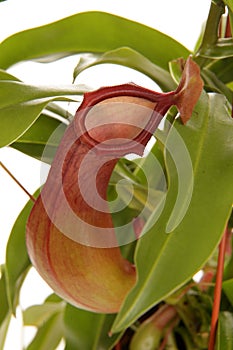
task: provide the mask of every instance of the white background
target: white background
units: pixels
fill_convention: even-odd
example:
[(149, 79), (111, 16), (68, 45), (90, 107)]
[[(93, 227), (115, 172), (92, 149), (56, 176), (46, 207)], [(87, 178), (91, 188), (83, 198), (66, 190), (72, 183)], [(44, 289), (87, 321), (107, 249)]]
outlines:
[[(138, 1), (134, 0), (101, 0), (95, 1), (87, 0), (83, 1), (75, 0), (8, 0), (0, 4), (0, 41), (12, 34), (19, 31), (51, 22), (76, 13), (91, 10), (99, 10), (119, 15), (146, 24), (167, 34), (179, 41), (188, 48), (192, 50), (199, 35), (203, 22), (206, 20), (211, 0), (157, 0), (153, 1), (149, 0)], [(18, 214), (28, 199), (22, 191), (9, 177), (0, 167), (0, 264), (5, 262), (5, 249), (11, 228)], [(12, 67), (9, 71), (27, 83), (43, 84), (64, 84), (72, 82), (72, 71), (77, 61), (77, 56), (67, 60), (62, 60), (50, 65), (34, 63), (25, 63)], [(0, 149), (0, 159), (27, 189), (32, 194), (40, 185), (40, 162), (35, 160), (9, 148)], [(155, 88), (154, 84), (147, 78), (130, 70), (117, 67), (105, 66), (90, 73), (83, 73), (79, 82), (96, 87), (100, 85), (115, 84), (132, 81), (150, 88)], [(51, 291), (47, 286), (38, 276), (36, 272), (32, 269), (23, 287), (20, 302), (23, 309), (30, 305), (42, 302)], [(19, 308), (16, 320), (12, 320), (9, 336), (4, 350), (21, 349), (28, 340), (33, 332), (27, 330), (22, 333), (21, 326), (21, 314)]]

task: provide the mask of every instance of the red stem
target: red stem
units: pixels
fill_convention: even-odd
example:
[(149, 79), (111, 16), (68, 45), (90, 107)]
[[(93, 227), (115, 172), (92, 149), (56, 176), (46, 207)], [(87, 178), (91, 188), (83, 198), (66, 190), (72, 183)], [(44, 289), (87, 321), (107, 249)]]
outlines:
[(16, 183), (27, 195), (34, 203), (36, 200), (26, 189), (13, 175), (6, 167), (1, 161), (0, 164), (0, 165), (6, 172)]
[(115, 350), (121, 350), (121, 345), (119, 341), (115, 346)]
[(227, 237), (227, 230), (225, 230), (224, 234), (221, 240), (219, 247), (218, 264), (217, 268), (216, 279), (214, 294), (214, 301), (212, 313), (211, 326), (209, 342), (208, 350), (214, 350), (215, 344), (216, 332), (219, 314), (220, 304), (221, 299), (222, 281), (224, 266), (224, 260), (226, 247)]
[(233, 37), (232, 36), (231, 29), (230, 18), (228, 13), (226, 27), (225, 38)]
[(159, 308), (151, 318), (151, 321), (158, 329), (163, 330), (177, 315), (177, 311), (175, 307), (171, 305), (165, 304)]

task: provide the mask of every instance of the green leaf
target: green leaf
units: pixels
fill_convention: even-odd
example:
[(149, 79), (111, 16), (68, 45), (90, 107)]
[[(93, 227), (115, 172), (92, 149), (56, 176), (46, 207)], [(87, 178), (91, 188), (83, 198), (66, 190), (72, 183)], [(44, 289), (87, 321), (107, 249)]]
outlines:
[(102, 54), (97, 53), (95, 54), (86, 54), (81, 57), (79, 62), (74, 71), (74, 79), (83, 71), (86, 69), (99, 64), (109, 63), (122, 65), (136, 70), (148, 76), (160, 86), (163, 91), (167, 91), (174, 90), (176, 86), (169, 73), (165, 69), (161, 68), (153, 63), (147, 58), (135, 50), (128, 47), (122, 47), (117, 49), (106, 52)]
[(63, 334), (63, 315), (60, 313), (53, 315), (48, 321), (41, 326), (36, 334), (36, 335), (32, 341), (26, 349), (27, 350), (55, 350), (60, 342), (62, 338)]
[[(202, 41), (200, 44), (199, 49), (197, 53), (197, 56), (202, 55), (202, 52), (206, 52), (209, 48), (214, 46), (216, 43), (219, 37), (219, 24), (222, 17), (225, 11), (225, 7), (222, 1), (223, 0), (217, 1), (219, 0), (215, 1), (212, 1), (211, 3), (209, 12), (207, 20), (205, 24), (205, 28), (202, 37)], [(199, 61), (203, 63), (203, 59)]]
[(44, 302), (44, 304), (38, 305), (34, 305), (26, 309), (23, 313), (23, 317), (24, 325), (28, 326), (34, 326), (39, 327), (43, 325), (50, 318), (55, 314), (62, 312), (65, 306), (65, 302)]
[(9, 306), (6, 289), (7, 291), (6, 282), (5, 266), (1, 266), (0, 273), (0, 299), (1, 303), (0, 312), (0, 350), (4, 350), (4, 346), (8, 329), (10, 322), (11, 317), (11, 313), (9, 309)]
[(1, 324), (0, 327), (0, 350), (4, 350), (5, 346), (5, 342), (7, 334), (7, 333), (11, 319), (11, 314), (12, 313), (8, 312), (5, 318)]
[(202, 57), (214, 59), (221, 59), (231, 57), (233, 56), (233, 42), (232, 38), (220, 38), (214, 45), (210, 45), (204, 50), (203, 48), (200, 52), (200, 56)]
[(93, 350), (100, 349), (104, 350), (111, 349), (118, 339), (121, 334), (117, 334), (110, 336), (109, 333), (111, 326), (116, 315), (111, 315), (99, 314), (86, 311), (78, 309), (68, 304), (67, 304), (64, 316), (65, 333), (66, 345), (66, 350)]
[[(147, 223), (142, 236), (136, 248), (135, 261), (138, 274), (137, 284), (131, 291), (125, 301), (114, 323), (113, 331), (118, 332), (131, 324), (140, 316), (153, 306), (165, 298), (184, 284), (200, 269), (213, 253), (219, 242), (231, 212), (233, 197), (233, 121), (229, 113), (226, 101), (223, 96), (212, 94), (208, 95), (204, 93), (194, 111), (192, 118), (184, 126), (178, 119), (174, 124), (169, 133), (166, 142), (166, 163), (169, 187), (165, 207), (157, 222), (153, 222), (155, 212)], [(189, 163), (189, 155), (192, 163), (193, 174), (188, 173)]]
[(222, 286), (223, 290), (230, 302), (233, 307), (233, 278), (232, 278), (230, 279), (229, 279), (225, 281), (224, 281)]
[(220, 80), (225, 84), (230, 82), (233, 81), (233, 62), (232, 58), (224, 58), (226, 59), (222, 59), (213, 61), (213, 62), (209, 68), (218, 78)]
[[(231, 257), (227, 259), (224, 269), (223, 281), (227, 283), (228, 281), (232, 279), (233, 282), (233, 255), (231, 255)], [(228, 220), (228, 225), (229, 233), (231, 229), (232, 231), (232, 224), (233, 224), (232, 220), (233, 216), (233, 212), (232, 211), (230, 218), (229, 222)], [(232, 306), (233, 304), (233, 293), (232, 295)], [(232, 285), (232, 293), (233, 291), (233, 283)]]
[(209, 91), (214, 92), (220, 93), (226, 96), (226, 97), (230, 103), (231, 103), (233, 95), (232, 91), (210, 70), (209, 70), (205, 68), (202, 71), (202, 77), (205, 83), (205, 86)]
[(9, 307), (6, 290), (6, 279), (5, 266), (3, 265), (1, 266), (0, 275), (0, 293), (1, 299), (0, 297), (1, 302), (0, 315), (0, 326), (7, 314), (9, 309)]
[(63, 86), (58, 87), (50, 86), (34, 86), (25, 84), (20, 82), (10, 81), (0, 81), (0, 147), (8, 145), (17, 140), (35, 121), (49, 102), (57, 99), (64, 100), (69, 99), (64, 96), (77, 96), (89, 90), (86, 87), (77, 85)]
[[(19, 138), (10, 146), (24, 153), (37, 159), (45, 162), (51, 164), (58, 146), (67, 126), (61, 122), (42, 113), (32, 126)], [(46, 146), (46, 153), (45, 151)]]
[(64, 300), (56, 294), (54, 293), (50, 294), (45, 300), (45, 302), (54, 303), (59, 303), (63, 301), (64, 303)]
[(72, 119), (73, 117), (73, 115), (66, 109), (64, 109), (56, 103), (51, 102), (51, 103), (48, 104), (45, 110), (46, 113), (46, 111), (49, 112), (47, 113), (52, 112), (58, 120), (61, 120), (61, 118), (66, 119)]
[[(15, 222), (13, 227), (7, 244), (6, 253), (6, 273), (7, 285), (8, 301), (11, 309), (14, 314), (15, 310), (18, 303), (18, 299), (21, 285), (26, 275), (31, 264), (28, 255), (25, 242), (25, 238), (26, 222), (32, 208), (33, 204), (30, 200), (23, 209)], [(33, 195), (36, 196), (39, 194), (39, 190)]]
[(181, 79), (182, 75), (182, 73), (184, 68), (185, 62), (182, 58), (179, 58), (170, 62), (169, 63), (169, 67), (170, 73), (174, 81), (175, 81), (178, 85)]
[(90, 52), (95, 53), (101, 53), (125, 46), (137, 51), (146, 57), (152, 62), (162, 68), (168, 71), (168, 62), (175, 58), (180, 57), (186, 58), (190, 52), (178, 42), (162, 33), (146, 26), (111, 14), (100, 12), (83, 12), (47, 25), (18, 33), (9, 37), (0, 44), (0, 67), (5, 69), (17, 62), (27, 60), (49, 56), (54, 56), (55, 60), (62, 54), (63, 57), (76, 53)]
[(4, 70), (0, 69), (0, 80), (7, 80), (20, 81), (20, 80)]
[[(148, 183), (148, 186), (153, 189), (157, 189), (162, 191), (166, 190), (164, 178), (165, 167), (163, 153), (161, 145), (159, 141), (156, 141), (151, 150), (146, 157), (140, 158), (137, 162), (138, 167), (135, 169), (134, 174), (140, 181), (145, 187)], [(153, 169), (153, 172), (150, 170)]]
[(225, 311), (226, 312), (221, 312), (219, 316), (217, 332), (216, 337), (216, 345), (215, 349), (218, 350), (232, 350), (233, 348), (233, 331), (232, 333), (233, 327), (233, 314), (229, 312)]
[(233, 12), (233, 5), (231, 0), (223, 0), (224, 3), (226, 3), (224, 4), (228, 6), (230, 11)]

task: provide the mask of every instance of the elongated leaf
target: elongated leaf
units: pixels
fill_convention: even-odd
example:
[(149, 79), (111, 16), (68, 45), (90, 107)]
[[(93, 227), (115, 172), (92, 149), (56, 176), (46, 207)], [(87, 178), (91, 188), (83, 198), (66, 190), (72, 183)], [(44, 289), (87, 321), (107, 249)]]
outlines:
[(11, 318), (11, 314), (12, 313), (8, 312), (5, 318), (1, 324), (0, 327), (0, 350), (4, 350), (5, 346), (5, 342)]
[(233, 278), (230, 279), (225, 281), (224, 280), (222, 287), (224, 292), (232, 305), (233, 307)]
[(221, 312), (219, 316), (218, 327), (216, 337), (216, 345), (215, 349), (218, 350), (232, 350), (233, 348), (233, 314), (229, 312), (225, 311), (226, 312)]
[(49, 320), (40, 327), (36, 335), (32, 341), (29, 345), (26, 350), (55, 350), (60, 342), (62, 338), (63, 334), (63, 322), (62, 317), (63, 317), (61, 313), (56, 313), (58, 314), (53, 315)]
[(209, 46), (206, 50), (202, 50), (200, 53), (200, 55), (207, 58), (216, 59), (221, 59), (231, 57), (233, 56), (233, 43), (232, 38), (225, 38), (223, 39), (219, 39), (215, 45)]
[(81, 57), (79, 62), (74, 71), (74, 79), (83, 71), (86, 69), (96, 65), (106, 63), (110, 63), (122, 65), (137, 70), (146, 75), (156, 82), (164, 91), (170, 91), (175, 89), (176, 85), (172, 79), (170, 75), (166, 70), (161, 68), (153, 63), (147, 58), (138, 52), (128, 47), (123, 47), (101, 54), (88, 54)]
[(41, 57), (55, 55), (55, 59), (62, 54), (63, 57), (74, 53), (91, 52), (100, 53), (115, 49), (118, 47), (127, 46), (139, 52), (149, 59), (150, 61), (168, 71), (168, 62), (173, 59), (181, 56), (185, 58), (189, 55), (189, 51), (183, 46), (169, 37), (153, 29), (141, 24), (110, 14), (99, 12), (84, 12), (35, 29), (27, 30), (16, 34), (8, 38), (0, 44), (0, 67), (5, 69), (17, 62), (24, 60), (29, 60)]
[[(58, 145), (63, 135), (66, 128), (66, 125), (59, 121), (42, 113), (32, 126), (19, 138), (10, 146), (22, 152), (39, 160), (42, 160), (47, 163), (51, 164), (55, 154)], [(46, 153), (43, 153), (45, 148), (46, 145)], [(51, 138), (52, 133), (53, 137)]]
[[(137, 162), (138, 166), (135, 170), (134, 173), (140, 181), (145, 187), (147, 183), (152, 189), (156, 189), (165, 190), (166, 183), (164, 177), (164, 173), (165, 169), (163, 153), (159, 142), (157, 141), (148, 154), (147, 157), (143, 158), (138, 161)], [(153, 169), (153, 172), (150, 170)]]
[[(52, 102), (48, 104), (45, 111), (52, 112), (54, 115), (55, 113), (55, 118), (57, 117), (58, 120), (60, 120), (60, 118), (68, 119), (72, 119), (73, 116), (68, 110), (63, 108), (56, 103), (55, 103)], [(81, 100), (83, 98), (80, 98), (80, 102)]]
[[(233, 303), (233, 256), (230, 256), (232, 257), (228, 260), (226, 265), (224, 269), (224, 274), (223, 278), (224, 282), (228, 283), (228, 281), (232, 280), (232, 305)], [(232, 218), (232, 214), (231, 213), (231, 217), (229, 221), (228, 220), (228, 225), (229, 229), (232, 229), (231, 224), (232, 226), (232, 221), (231, 223)]]
[(233, 62), (232, 58), (224, 58), (226, 59), (215, 60), (209, 69), (225, 84), (230, 82), (233, 81)]
[(1, 298), (0, 300), (1, 304), (0, 311), (0, 324), (2, 323), (8, 313), (9, 307), (6, 290), (6, 278), (5, 267), (4, 264), (1, 268), (0, 273), (1, 273), (0, 278), (0, 294)]
[(178, 60), (174, 60), (170, 62), (169, 63), (169, 67), (170, 73), (174, 81), (178, 84), (179, 84), (182, 74), (183, 69), (181, 68), (183, 67), (185, 63), (183, 59), (181, 58), (176, 59)]
[[(169, 188), (164, 209), (157, 222), (153, 223), (153, 217), (148, 221), (144, 231), (144, 235), (138, 242), (135, 258), (138, 274), (138, 280), (136, 286), (128, 295), (116, 319), (112, 330), (118, 332), (128, 326), (147, 310), (162, 300), (190, 279), (204, 264), (216, 248), (231, 212), (233, 197), (233, 185), (232, 181), (233, 171), (233, 121), (229, 115), (225, 98), (220, 95), (207, 95), (203, 94), (189, 122), (183, 126), (178, 119), (171, 129), (166, 142), (166, 146), (170, 153), (166, 152), (166, 162), (169, 184)], [(193, 170), (193, 176), (187, 170), (189, 163), (187, 153), (191, 158)], [(185, 144), (179, 148), (180, 136)], [(180, 196), (184, 184), (187, 191)], [(193, 185), (193, 193), (189, 192)]]
[(225, 4), (226, 5), (229, 7), (229, 11), (230, 9), (232, 13), (233, 11), (233, 5), (231, 1), (232, 0), (225, 0), (223, 1)]
[(1, 265), (0, 276), (0, 350), (4, 350), (4, 346), (7, 333), (11, 317), (11, 313), (9, 307), (9, 302), (8, 304), (6, 281), (5, 267)]
[(205, 83), (205, 85), (210, 91), (220, 93), (226, 96), (226, 97), (231, 104), (233, 94), (229, 87), (228, 87), (211, 71), (207, 69), (203, 69), (202, 72), (202, 77)]
[(78, 309), (68, 304), (67, 305), (64, 316), (65, 332), (66, 346), (65, 350), (93, 350), (100, 349), (104, 350), (111, 349), (118, 339), (119, 335), (114, 335), (110, 337), (109, 332), (114, 319), (115, 315), (98, 314)]
[[(12, 312), (15, 313), (15, 309), (17, 305), (21, 285), (29, 268), (31, 265), (28, 255), (25, 242), (25, 236), (26, 222), (33, 205), (33, 204), (30, 200), (23, 209), (16, 220), (11, 232), (8, 242), (6, 252), (6, 273), (7, 285), (8, 301)], [(38, 195), (39, 191), (34, 194), (35, 198)]]
[(20, 80), (9, 73), (4, 70), (0, 69), (0, 80), (9, 80), (18, 81)]
[(74, 85), (61, 87), (47, 86), (37, 86), (27, 85), (19, 82), (11, 81), (0, 81), (0, 147), (6, 146), (15, 141), (34, 123), (44, 108), (50, 101), (58, 99), (65, 100), (67, 96), (77, 96), (89, 90), (83, 86), (76, 86)]
[(55, 302), (45, 302), (44, 304), (38, 305), (34, 305), (26, 309), (23, 313), (24, 326), (25, 325), (29, 325), (38, 327), (42, 326), (45, 322), (55, 314), (62, 312), (65, 306), (65, 302), (59, 302), (61, 303)]

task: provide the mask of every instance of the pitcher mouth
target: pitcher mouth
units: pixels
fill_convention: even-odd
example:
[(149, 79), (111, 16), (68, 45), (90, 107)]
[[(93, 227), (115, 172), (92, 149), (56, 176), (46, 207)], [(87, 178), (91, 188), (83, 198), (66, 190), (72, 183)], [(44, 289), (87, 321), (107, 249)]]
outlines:
[(155, 131), (168, 107), (160, 103), (160, 95), (149, 90), (142, 91), (142, 88), (132, 84), (126, 84), (121, 86), (101, 88), (95, 92), (85, 94), (84, 99), (75, 116), (74, 129), (81, 142), (85, 143), (89, 145), (101, 154), (109, 154), (123, 156), (129, 153), (134, 153), (142, 155), (145, 147)]

